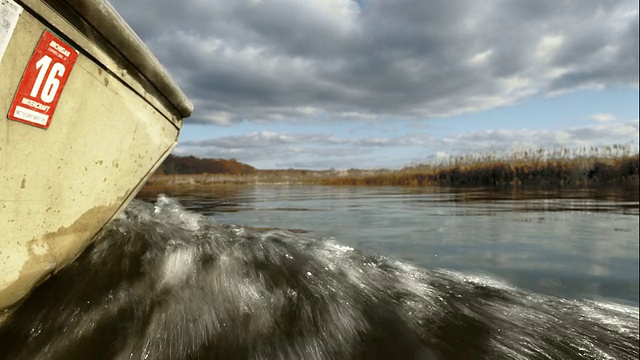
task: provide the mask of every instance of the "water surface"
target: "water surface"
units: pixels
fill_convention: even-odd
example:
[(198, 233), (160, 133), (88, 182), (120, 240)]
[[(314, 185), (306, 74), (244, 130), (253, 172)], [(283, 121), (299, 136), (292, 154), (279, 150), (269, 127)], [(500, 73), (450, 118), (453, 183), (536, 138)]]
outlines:
[(385, 359), (638, 359), (639, 352), (638, 263), (638, 205), (637, 192), (508, 193), (391, 188), (263, 187), (216, 188), (134, 200), (75, 261), (36, 288), (0, 327), (0, 359), (23, 360), (78, 359), (158, 360), (233, 359), (261, 360), (282, 359), (326, 360)]
[[(638, 188), (503, 191), (491, 189), (449, 189), (385, 187), (263, 186), (241, 186), (237, 187), (221, 187), (170, 193), (188, 209), (210, 216), (216, 221), (225, 224), (241, 224), (255, 228), (275, 228), (308, 233), (315, 237), (336, 239), (340, 243), (371, 252), (385, 254), (430, 269), (443, 268), (490, 275), (529, 290), (574, 298), (606, 299), (638, 306), (639, 299), (639, 243)], [(155, 194), (145, 194), (145, 199), (155, 201)]]

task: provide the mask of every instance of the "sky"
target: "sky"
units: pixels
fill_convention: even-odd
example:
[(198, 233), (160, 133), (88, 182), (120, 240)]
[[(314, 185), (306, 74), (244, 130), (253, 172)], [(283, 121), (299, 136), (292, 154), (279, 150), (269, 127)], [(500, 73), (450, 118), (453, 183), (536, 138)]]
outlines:
[(624, 144), (638, 150), (639, 118), (639, 9), (638, 0), (486, 0), (482, 1), (450, 0), (110, 0), (113, 5), (156, 56), (195, 105), (194, 115), (185, 120), (174, 154), (214, 158), (236, 159), (260, 169), (395, 169), (453, 155), (530, 148), (558, 149)]

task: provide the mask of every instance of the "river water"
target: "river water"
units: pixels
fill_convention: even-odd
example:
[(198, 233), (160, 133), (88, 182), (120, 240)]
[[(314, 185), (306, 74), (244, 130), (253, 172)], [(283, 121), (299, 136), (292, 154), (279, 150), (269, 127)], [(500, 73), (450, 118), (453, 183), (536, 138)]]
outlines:
[[(516, 192), (489, 190), (461, 190), (383, 187), (258, 186), (220, 188), (209, 191), (178, 193), (173, 194), (186, 208), (206, 215), (223, 224), (239, 224), (262, 229), (274, 228), (307, 233), (316, 238), (329, 238), (358, 249), (388, 255), (422, 267), (434, 269), (442, 268), (487, 274), (523, 288), (545, 293), (579, 298), (604, 299), (638, 305), (639, 282), (638, 239), (638, 190), (634, 188), (624, 189), (598, 189)], [(146, 196), (146, 200), (154, 200), (154, 196)]]
[(219, 187), (173, 192), (166, 195), (143, 194), (71, 265), (40, 286), (0, 329), (0, 359), (634, 359), (638, 358), (639, 208), (638, 188), (547, 191), (462, 190), (382, 187), (264, 186)]

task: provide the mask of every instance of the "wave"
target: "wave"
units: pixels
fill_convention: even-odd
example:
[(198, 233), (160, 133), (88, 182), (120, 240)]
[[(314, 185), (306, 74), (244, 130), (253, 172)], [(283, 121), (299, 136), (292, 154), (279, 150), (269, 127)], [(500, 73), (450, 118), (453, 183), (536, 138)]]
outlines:
[(370, 359), (637, 359), (639, 355), (639, 308), (612, 303), (561, 298), (527, 292), (491, 278), (451, 271), (422, 269), (381, 255), (368, 254), (332, 241), (281, 230), (258, 230), (236, 225), (222, 225), (205, 216), (185, 210), (176, 200), (161, 195), (155, 204), (134, 201), (77, 260), (38, 287), (0, 327), (0, 359)]

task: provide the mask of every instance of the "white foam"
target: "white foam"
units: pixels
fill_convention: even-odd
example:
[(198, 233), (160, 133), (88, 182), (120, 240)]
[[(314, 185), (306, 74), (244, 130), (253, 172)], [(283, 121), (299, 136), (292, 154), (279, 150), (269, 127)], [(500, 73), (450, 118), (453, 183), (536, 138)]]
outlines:
[(189, 274), (193, 273), (195, 266), (195, 252), (194, 248), (178, 248), (165, 256), (161, 270), (161, 277), (160, 286), (173, 286), (181, 284), (185, 281)]

